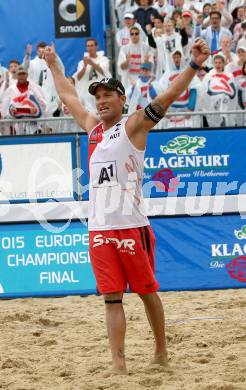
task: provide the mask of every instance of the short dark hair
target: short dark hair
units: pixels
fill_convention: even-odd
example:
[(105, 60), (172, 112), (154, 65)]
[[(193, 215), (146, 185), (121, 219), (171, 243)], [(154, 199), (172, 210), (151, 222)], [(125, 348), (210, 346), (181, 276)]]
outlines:
[(163, 23), (164, 19), (161, 15), (158, 15), (154, 17), (154, 19), (158, 19), (159, 20)]
[(36, 51), (37, 50), (40, 48), (45, 48), (47, 45), (47, 43), (43, 41), (42, 41), (38, 43), (36, 47)]
[(96, 39), (94, 38), (88, 38), (86, 41), (86, 46), (89, 41), (93, 41), (95, 44), (95, 46), (98, 46), (98, 43)]
[(130, 32), (134, 30), (136, 30), (140, 32), (140, 30), (137, 26), (133, 26), (130, 28)]
[(20, 65), (20, 62), (16, 59), (11, 60), (9, 61), (9, 65), (13, 63), (18, 64), (16, 65)]
[(213, 15), (214, 14), (218, 15), (221, 20), (221, 18), (222, 16), (220, 12), (216, 10), (212, 10), (214, 11), (211, 11), (209, 15), (211, 19), (212, 14)]

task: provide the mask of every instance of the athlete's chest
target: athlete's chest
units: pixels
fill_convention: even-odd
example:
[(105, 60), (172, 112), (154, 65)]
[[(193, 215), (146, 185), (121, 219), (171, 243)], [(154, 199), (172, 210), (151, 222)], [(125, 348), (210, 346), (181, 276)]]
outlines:
[(94, 151), (92, 155), (91, 156), (91, 161), (99, 160), (97, 159), (106, 155), (118, 155), (121, 148), (123, 148), (124, 138), (123, 130), (121, 125), (117, 126), (117, 125), (113, 127), (113, 128), (102, 133), (95, 143), (94, 146)]

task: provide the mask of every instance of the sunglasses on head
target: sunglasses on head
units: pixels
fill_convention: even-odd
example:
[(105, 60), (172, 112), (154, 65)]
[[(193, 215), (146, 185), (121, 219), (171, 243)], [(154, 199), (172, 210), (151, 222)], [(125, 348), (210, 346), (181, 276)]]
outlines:
[(133, 36), (138, 36), (139, 34), (139, 32), (134, 32), (136, 33), (131, 32), (130, 35)]

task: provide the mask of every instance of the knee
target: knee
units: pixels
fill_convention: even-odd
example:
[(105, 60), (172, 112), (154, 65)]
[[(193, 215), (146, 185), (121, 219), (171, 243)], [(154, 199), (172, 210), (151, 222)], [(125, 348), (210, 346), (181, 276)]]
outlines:
[(154, 293), (144, 294), (138, 294), (140, 298), (144, 303), (148, 303), (152, 302), (156, 300), (157, 294), (156, 292), (152, 292)]
[(114, 293), (104, 294), (104, 299), (105, 303), (122, 303), (123, 293), (121, 292), (117, 293)]

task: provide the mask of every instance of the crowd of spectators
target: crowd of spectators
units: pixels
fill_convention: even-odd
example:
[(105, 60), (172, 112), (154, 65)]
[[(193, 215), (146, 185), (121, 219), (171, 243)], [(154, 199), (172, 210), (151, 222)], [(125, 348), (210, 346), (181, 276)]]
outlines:
[[(245, 110), (246, 102), (246, 78), (245, 74), (246, 48), (246, 0), (206, 0), (202, 1), (194, 0), (115, 0), (115, 9), (117, 20), (117, 27), (116, 40), (119, 50), (117, 69), (123, 83), (127, 91), (129, 112), (137, 108), (141, 108), (148, 104), (157, 94), (163, 91), (191, 60), (190, 50), (195, 38), (202, 37), (208, 44), (211, 51), (211, 56), (199, 71), (189, 87), (170, 108), (170, 112), (214, 111), (219, 115), (205, 115), (205, 122), (207, 126), (221, 126), (244, 125), (244, 115), (222, 115), (218, 113), (234, 110)], [(197, 119), (175, 115), (166, 120), (165, 127), (187, 127), (204, 125)]]
[[(75, 73), (69, 77), (69, 81), (74, 84), (81, 102), (85, 105), (88, 111), (96, 111), (94, 99), (88, 92), (89, 85), (96, 80), (116, 74), (125, 86), (127, 98), (126, 113), (145, 107), (155, 96), (165, 90), (175, 77), (181, 72), (191, 59), (190, 49), (195, 38), (201, 37), (206, 40), (211, 50), (211, 56), (198, 71), (189, 87), (170, 108), (171, 115), (165, 120), (164, 127), (215, 126), (245, 125), (244, 115), (218, 114), (230, 110), (245, 110), (246, 104), (246, 0), (115, 0), (116, 30), (114, 43), (118, 48), (115, 60), (116, 67), (113, 71), (109, 58), (98, 47), (97, 41), (93, 38), (89, 38), (86, 43), (86, 49)], [(28, 44), (22, 63), (12, 59), (7, 69), (0, 65), (0, 118), (9, 119), (31, 118), (68, 116), (69, 112), (58, 97), (51, 73), (44, 59), (45, 41), (37, 44), (35, 58), (31, 59), (33, 48)], [(43, 132), (42, 125), (38, 126), (33, 123), (27, 126), (20, 123), (14, 127), (1, 125), (0, 134), (21, 134)], [(173, 115), (174, 112), (193, 112), (217, 111), (217, 116), (204, 114), (203, 124), (198, 118)], [(78, 127), (64, 121), (60, 128), (56, 129), (53, 123), (48, 124), (53, 131), (77, 131)], [(65, 71), (61, 58), (59, 59), (60, 65)]]

